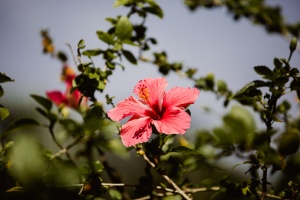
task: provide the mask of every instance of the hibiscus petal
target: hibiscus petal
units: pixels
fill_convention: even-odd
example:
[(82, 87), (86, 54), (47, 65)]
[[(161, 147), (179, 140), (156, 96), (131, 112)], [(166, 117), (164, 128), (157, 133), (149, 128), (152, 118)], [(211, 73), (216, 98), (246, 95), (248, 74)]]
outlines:
[(135, 87), (133, 92), (139, 96), (142, 99), (149, 104), (152, 108), (160, 110), (162, 98), (164, 94), (165, 90), (165, 89), (167, 86), (167, 82), (165, 78), (146, 78), (148, 79), (141, 80)]
[(160, 120), (153, 120), (152, 123), (156, 128), (158, 132), (168, 134), (181, 134), (185, 133), (188, 128), (190, 127), (191, 117), (182, 109), (174, 107), (174, 108), (166, 110), (164, 114)]
[(51, 92), (46, 92), (46, 94), (51, 101), (55, 103), (55, 104), (59, 106), (60, 104), (65, 103), (66, 105), (67, 101), (67, 100), (64, 94), (63, 94), (59, 91), (49, 91)]
[(181, 107), (185, 108), (191, 104), (193, 104), (199, 95), (199, 90), (195, 88), (187, 88), (179, 87), (175, 87), (166, 92), (163, 101), (163, 106), (164, 108), (177, 107)]
[(123, 143), (127, 147), (135, 145), (140, 143), (147, 142), (151, 136), (152, 130), (150, 123), (152, 119), (148, 117), (134, 118), (136, 117), (134, 117), (125, 124), (122, 127), (120, 135)]
[(150, 109), (149, 108), (134, 97), (132, 96), (130, 96), (130, 97), (118, 103), (116, 107), (107, 112), (108, 115), (112, 120), (119, 121), (124, 118), (128, 116), (135, 115), (145, 116), (145, 112)]

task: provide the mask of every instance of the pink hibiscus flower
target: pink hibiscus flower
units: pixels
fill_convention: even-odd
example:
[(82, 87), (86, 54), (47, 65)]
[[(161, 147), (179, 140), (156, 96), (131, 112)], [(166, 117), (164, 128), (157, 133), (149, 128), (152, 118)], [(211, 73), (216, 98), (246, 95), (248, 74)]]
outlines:
[(141, 80), (135, 87), (133, 92), (140, 98), (138, 99), (132, 96), (122, 101), (114, 108), (107, 113), (112, 120), (119, 121), (128, 116), (133, 116), (122, 126), (120, 134), (122, 141), (125, 146), (131, 146), (148, 141), (152, 133), (152, 126), (153, 124), (159, 133), (170, 134), (183, 134), (190, 127), (191, 117), (185, 110), (189, 105), (194, 103), (199, 94), (199, 90), (195, 88), (189, 88), (175, 87), (167, 91), (165, 91), (167, 84), (166, 78), (148, 78), (147, 79)]
[[(73, 108), (76, 110), (80, 109), (78, 104), (81, 97), (81, 93), (76, 89), (71, 93), (70, 93), (72, 86), (72, 82), (76, 75), (72, 68), (71, 68), (68, 66), (64, 66), (62, 74), (62, 80), (64, 80), (66, 84), (66, 91), (63, 93), (60, 91), (55, 90), (46, 92), (46, 94), (51, 101), (58, 106), (63, 105)], [(82, 100), (80, 106), (87, 107), (87, 98), (85, 97), (84, 96)]]

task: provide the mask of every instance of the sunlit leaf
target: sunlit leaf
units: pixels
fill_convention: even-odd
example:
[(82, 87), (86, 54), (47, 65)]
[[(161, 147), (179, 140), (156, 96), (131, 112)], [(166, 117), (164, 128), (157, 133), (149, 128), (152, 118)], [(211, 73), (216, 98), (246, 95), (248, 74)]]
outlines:
[(114, 40), (114, 37), (111, 35), (105, 32), (101, 31), (97, 31), (96, 33), (97, 33), (99, 39), (108, 44), (113, 44)]
[(102, 53), (104, 52), (100, 49), (94, 49), (92, 50), (86, 50), (82, 52), (83, 55), (91, 57), (92, 56), (97, 56), (101, 54)]
[(227, 86), (226, 82), (222, 80), (218, 80), (217, 83), (217, 91), (220, 92), (226, 92), (227, 90)]
[(3, 120), (8, 117), (10, 113), (8, 109), (3, 107), (2, 108), (0, 104), (0, 118)]
[(104, 168), (100, 161), (98, 160), (93, 163), (93, 165), (96, 173), (97, 172), (98, 173), (102, 171)]
[(85, 43), (83, 39), (81, 39), (78, 43), (77, 47), (78, 45), (78, 49), (84, 49), (85, 47)]
[(130, 0), (115, 0), (115, 1), (113, 5), (114, 7), (118, 7), (126, 4), (130, 2)]
[(109, 189), (108, 191), (111, 198), (115, 200), (121, 200), (122, 199), (122, 195), (118, 190), (114, 189)]
[(133, 27), (131, 23), (127, 17), (125, 16), (121, 16), (116, 25), (116, 31), (115, 29), (117, 37), (121, 40), (124, 40), (130, 38), (132, 33)]

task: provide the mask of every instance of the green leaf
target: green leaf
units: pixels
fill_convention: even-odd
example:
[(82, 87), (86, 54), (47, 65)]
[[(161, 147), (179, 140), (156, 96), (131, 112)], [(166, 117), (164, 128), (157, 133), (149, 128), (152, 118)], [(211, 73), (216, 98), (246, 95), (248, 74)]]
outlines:
[(255, 84), (254, 82), (251, 82), (247, 84), (236, 93), (235, 96), (239, 96), (244, 93), (250, 88), (256, 85)]
[(5, 131), (6, 134), (12, 132), (14, 132), (26, 127), (31, 126), (39, 126), (40, 124), (36, 120), (29, 118), (23, 118), (15, 121), (11, 124), (10, 125)]
[(3, 120), (8, 117), (10, 113), (8, 109), (0, 106), (0, 118)]
[(115, 63), (109, 62), (107, 62), (105, 63), (108, 68), (111, 69), (115, 69)]
[(298, 42), (296, 37), (293, 37), (290, 43), (290, 46), (289, 47), (291, 52), (295, 51), (295, 50), (297, 46), (297, 42)]
[(300, 88), (300, 80), (293, 80), (290, 85), (291, 90), (299, 90)]
[(278, 70), (282, 68), (282, 63), (280, 59), (276, 58), (274, 58), (273, 62), (276, 69), (278, 69)]
[(289, 78), (287, 77), (277, 77), (275, 80), (275, 82), (277, 85), (284, 86), (289, 80)]
[(201, 155), (200, 154), (197, 150), (193, 149), (183, 146), (178, 146), (173, 148), (169, 151), (171, 152), (175, 152), (180, 153), (184, 155), (188, 155), (195, 154)]
[(41, 96), (36, 95), (34, 94), (29, 95), (38, 103), (48, 111), (50, 111), (52, 107), (52, 103), (51, 100), (48, 99)]
[(44, 110), (40, 108), (36, 108), (37, 112), (39, 112), (39, 113), (50, 121), (53, 122), (57, 120), (57, 115), (53, 113), (49, 112), (47, 112)]
[(96, 33), (97, 33), (99, 39), (108, 44), (113, 44), (114, 40), (114, 37), (111, 35), (105, 32), (101, 31), (97, 31)]
[(157, 5), (153, 5), (155, 6), (145, 7), (142, 9), (149, 13), (153, 14), (159, 17), (159, 18), (163, 18), (163, 12), (161, 8)]
[(123, 55), (125, 56), (127, 60), (133, 64), (137, 64), (137, 60), (133, 54), (129, 51), (125, 50), (122, 50)]
[(104, 52), (100, 49), (94, 49), (92, 50), (86, 50), (82, 52), (82, 54), (89, 57), (93, 56), (97, 56), (101, 54), (102, 53)]
[(104, 169), (104, 167), (99, 160), (98, 160), (93, 163), (93, 164), (95, 171), (95, 172), (99, 173), (100, 172)]
[(288, 155), (296, 153), (298, 151), (300, 143), (300, 140), (299, 133), (295, 132), (286, 132), (288, 133), (284, 133), (281, 138), (280, 141), (278, 149), (278, 152), (283, 155)]
[(84, 49), (85, 47), (85, 43), (83, 39), (81, 39), (78, 43), (77, 47), (78, 45), (78, 49)]
[(257, 74), (262, 75), (262, 77), (266, 79), (273, 80), (274, 76), (274, 74), (272, 70), (265, 66), (255, 66), (254, 69), (255, 70)]
[(226, 82), (222, 80), (218, 80), (217, 83), (217, 91), (220, 92), (226, 92), (227, 90), (227, 86)]
[(131, 37), (132, 33), (133, 27), (130, 21), (126, 16), (121, 16), (123, 17), (120, 17), (116, 25), (116, 29), (115, 32), (118, 38), (121, 40), (129, 39)]
[(65, 53), (64, 53), (60, 51), (57, 53), (57, 55), (58, 59), (62, 61), (62, 62), (66, 62), (68, 59)]
[(169, 195), (161, 198), (163, 199), (161, 200), (182, 200), (182, 199), (181, 195)]
[(113, 189), (109, 189), (108, 191), (110, 196), (113, 200), (121, 200), (122, 198), (122, 194), (117, 190)]
[(299, 70), (296, 68), (292, 68), (290, 71), (290, 76), (293, 77), (297, 77), (299, 74)]
[(84, 118), (84, 122), (85, 128), (91, 132), (101, 128), (102, 124), (101, 125), (101, 121), (103, 118), (103, 108), (101, 106), (97, 105), (93, 107), (93, 108), (89, 110)]
[(4, 94), (4, 91), (1, 85), (0, 86), (0, 96), (1, 98)]
[(4, 73), (0, 72), (0, 83), (8, 82), (11, 81), (9, 82), (14, 82), (14, 80), (9, 77)]
[(126, 4), (130, 2), (129, 0), (116, 0), (113, 5), (114, 7), (118, 7)]

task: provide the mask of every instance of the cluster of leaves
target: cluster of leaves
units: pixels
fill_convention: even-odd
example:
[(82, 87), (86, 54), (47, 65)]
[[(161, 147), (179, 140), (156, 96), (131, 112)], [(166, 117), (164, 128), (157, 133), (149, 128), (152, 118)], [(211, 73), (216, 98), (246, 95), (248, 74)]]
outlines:
[(246, 17), (254, 23), (264, 26), (266, 30), (270, 33), (290, 34), (296, 37), (299, 37), (300, 29), (300, 23), (290, 24), (286, 23), (281, 13), (281, 8), (278, 6), (274, 7), (272, 6), (268, 6), (264, 0), (246, 0), (248, 1), (242, 0), (184, 0), (185, 4), (192, 10), (194, 10), (199, 7), (214, 8), (224, 6), (228, 9), (229, 13), (232, 14), (234, 19), (237, 20), (242, 17)]
[[(106, 47), (86, 50), (83, 39), (79, 41), (77, 48), (78, 69), (79, 73), (73, 81), (72, 93), (76, 88), (92, 102), (89, 108), (77, 113), (79, 117), (64, 114), (64, 109), (56, 109), (50, 99), (32, 93), (31, 98), (38, 104), (36, 110), (43, 119), (21, 119), (14, 122), (1, 132), (0, 177), (4, 184), (0, 184), (0, 197), (6, 199), (34, 198), (39, 199), (134, 199), (182, 199), (203, 198), (201, 191), (212, 192), (215, 199), (242, 198), (264, 199), (268, 198), (281, 199), (300, 199), (299, 185), (300, 181), (299, 167), (300, 119), (289, 116), (290, 102), (281, 100), (287, 92), (295, 92), (300, 99), (300, 82), (299, 70), (289, 63), (297, 44), (296, 38), (290, 42), (290, 55), (288, 59), (274, 58), (274, 69), (264, 66), (257, 66), (253, 69), (261, 76), (261, 80), (254, 80), (236, 92), (229, 90), (225, 81), (215, 80), (214, 73), (195, 78), (197, 70), (192, 68), (185, 68), (182, 63), (169, 62), (165, 51), (153, 52), (153, 59), (143, 57), (144, 51), (148, 51), (157, 43), (156, 39), (147, 36), (146, 18), (149, 14), (162, 18), (164, 12), (154, 0), (115, 0), (114, 7), (124, 6), (129, 9), (128, 15), (105, 19), (112, 25), (108, 31), (97, 30), (96, 34)], [(107, 118), (104, 103), (98, 102), (95, 96), (96, 92), (104, 93), (109, 78), (117, 66), (125, 69), (124, 58), (130, 63), (147, 62), (156, 66), (163, 76), (173, 72), (183, 74), (194, 82), (195, 86), (203, 91), (213, 92), (218, 97), (224, 97), (224, 107), (231, 101), (241, 104), (232, 106), (228, 113), (222, 117), (223, 124), (210, 130), (200, 130), (195, 133), (195, 138), (191, 141), (182, 136), (164, 135), (154, 131), (153, 139), (149, 142), (127, 149), (121, 143), (118, 135), (120, 126)], [(198, 6), (213, 7), (225, 4), (237, 16), (246, 16), (265, 25), (272, 19), (282, 19), (279, 10), (263, 6), (263, 1), (224, 1), (185, 1), (192, 9)], [(112, 153), (125, 157), (130, 150), (135, 150), (137, 155), (145, 161), (144, 174), (140, 175), (137, 184), (124, 183), (121, 173), (109, 161), (108, 156)], [(21, 130), (29, 125), (48, 131), (55, 147), (49, 151), (32, 137), (12, 137), (11, 133)], [(245, 172), (248, 176), (236, 177), (221, 171), (217, 161), (228, 157), (239, 158), (237, 162), (251, 167)], [(42, 31), (43, 51), (58, 59), (63, 63), (67, 63), (67, 56), (62, 52), (56, 52), (52, 39), (47, 31)], [(269, 186), (269, 176), (278, 171), (285, 174), (280, 186), (271, 190)], [(259, 131), (254, 118), (249, 109), (259, 113), (266, 129)], [(285, 32), (286, 27), (281, 20), (277, 20), (278, 25), (270, 24), (269, 30), (281, 33)], [(0, 112), (2, 121), (9, 115), (9, 111), (0, 104)], [(104, 67), (98, 67), (93, 61), (93, 57), (102, 57)], [(284, 124), (283, 130), (276, 130), (272, 125), (278, 121)], [(14, 80), (1, 73), (0, 83)], [(106, 94), (106, 104), (114, 106), (113, 98)], [(142, 22), (133, 24), (132, 16), (138, 16)], [(138, 51), (138, 56), (131, 52), (135, 47)], [(259, 12), (253, 14), (255, 6), (259, 7)], [(5, 92), (0, 85), (0, 97)], [(90, 62), (81, 61), (84, 55)]]

